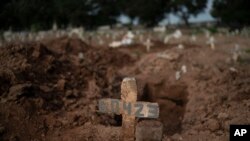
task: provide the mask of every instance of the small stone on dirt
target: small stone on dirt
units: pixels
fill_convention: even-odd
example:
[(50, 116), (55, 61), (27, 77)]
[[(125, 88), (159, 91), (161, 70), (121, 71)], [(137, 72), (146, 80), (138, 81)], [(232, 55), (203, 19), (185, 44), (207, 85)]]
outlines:
[(218, 116), (219, 119), (227, 119), (228, 118), (228, 114), (226, 113), (219, 113)]
[(79, 53), (78, 54), (78, 58), (81, 60), (85, 59), (84, 58), (84, 54), (81, 52)]
[(65, 97), (69, 97), (68, 98), (72, 96), (73, 93), (72, 90), (67, 90), (65, 94), (67, 96)]
[(218, 121), (214, 119), (209, 119), (211, 120), (208, 120), (207, 125), (208, 127), (211, 131), (215, 131), (219, 129), (220, 127), (220, 125)]
[(42, 90), (44, 92), (49, 92), (53, 90), (49, 87), (45, 85), (41, 85), (40, 87), (39, 85), (40, 90)]
[(197, 134), (197, 130), (192, 130), (188, 132), (190, 133), (188, 134), (192, 135), (196, 135)]
[(91, 124), (91, 122), (87, 122), (83, 125), (86, 126), (90, 126)]
[(177, 60), (180, 56), (180, 55), (174, 52), (166, 52), (162, 53), (159, 53), (158, 52), (157, 57), (166, 59), (172, 61)]
[(57, 86), (58, 90), (63, 91), (65, 87), (65, 83), (66, 83), (65, 79), (61, 79), (57, 82)]
[(174, 141), (182, 141), (183, 139), (181, 135), (177, 133), (175, 134), (171, 137)]
[(19, 84), (12, 86), (9, 90), (8, 99), (11, 100), (15, 100), (19, 97), (23, 95), (25, 93), (25, 89), (31, 87), (31, 84)]
[(77, 89), (73, 89), (73, 95), (74, 97), (78, 97), (79, 95), (79, 91)]

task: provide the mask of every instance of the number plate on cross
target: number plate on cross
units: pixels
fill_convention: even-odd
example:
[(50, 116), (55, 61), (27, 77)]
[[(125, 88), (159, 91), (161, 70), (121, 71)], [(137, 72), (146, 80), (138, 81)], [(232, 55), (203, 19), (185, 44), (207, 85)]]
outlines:
[(141, 118), (158, 118), (159, 116), (159, 107), (157, 103), (143, 102), (134, 102), (136, 103), (122, 101), (117, 99), (100, 99), (98, 103), (99, 111), (99, 112), (104, 113), (105, 113), (124, 114)]

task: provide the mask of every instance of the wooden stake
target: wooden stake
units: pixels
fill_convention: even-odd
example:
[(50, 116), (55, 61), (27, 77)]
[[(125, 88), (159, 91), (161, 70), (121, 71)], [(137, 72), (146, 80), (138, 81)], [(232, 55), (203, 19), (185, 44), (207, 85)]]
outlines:
[[(124, 78), (121, 85), (121, 97), (122, 101), (134, 103), (137, 101), (137, 87), (135, 78)], [(124, 114), (122, 118), (122, 129), (121, 140), (124, 141), (134, 141), (135, 133), (135, 116), (133, 115), (128, 115)]]
[(135, 118), (158, 118), (159, 116), (159, 105), (156, 103), (147, 102), (143, 102), (137, 101), (137, 87), (135, 78), (124, 78), (121, 85), (121, 100), (117, 99), (112, 99), (108, 98), (100, 99), (98, 102), (99, 112), (102, 113), (107, 113), (122, 114), (122, 132), (120, 138), (121, 141), (134, 141), (135, 139)]

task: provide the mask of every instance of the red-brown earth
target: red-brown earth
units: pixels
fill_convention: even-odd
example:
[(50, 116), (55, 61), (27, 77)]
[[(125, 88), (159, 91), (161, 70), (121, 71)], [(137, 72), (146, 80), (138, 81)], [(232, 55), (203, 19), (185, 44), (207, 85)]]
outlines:
[[(123, 78), (128, 76), (136, 78), (139, 91), (138, 100), (156, 102), (160, 105), (160, 120), (164, 126), (163, 140), (168, 141), (186, 140), (190, 141), (209, 140), (225, 141), (229, 139), (229, 124), (250, 124), (250, 61), (247, 57), (235, 62), (232, 58), (232, 43), (225, 42), (217, 45), (215, 50), (211, 50), (207, 45), (183, 43), (185, 49), (178, 49), (176, 44), (166, 44), (156, 41), (150, 52), (146, 52), (146, 48), (139, 44), (113, 49), (105, 46), (99, 47), (91, 46), (76, 38), (66, 38), (26, 43), (12, 43), (0, 48), (0, 140), (7, 141), (48, 141), (119, 140), (121, 121), (121, 116), (97, 113), (97, 101), (101, 98), (120, 98), (120, 85)], [(249, 47), (249, 42), (243, 39), (233, 38), (235, 42), (243, 42), (245, 46), (244, 51)], [(168, 58), (160, 57), (158, 53), (164, 53), (173, 57)], [(181, 72), (179, 81), (175, 76), (177, 71)], [(180, 70), (185, 65), (187, 69), (186, 74)], [(144, 119), (136, 120), (138, 122)]]

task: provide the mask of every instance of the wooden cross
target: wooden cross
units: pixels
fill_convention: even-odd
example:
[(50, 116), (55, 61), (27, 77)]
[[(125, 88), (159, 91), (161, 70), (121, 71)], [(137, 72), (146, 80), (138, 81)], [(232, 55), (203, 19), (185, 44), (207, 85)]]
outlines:
[(145, 41), (147, 42), (143, 44), (147, 47), (146, 48), (147, 52), (149, 52), (151, 48), (153, 45), (153, 44), (149, 38)]
[(122, 114), (122, 127), (121, 140), (126, 141), (134, 141), (135, 137), (135, 119), (136, 117), (141, 118), (158, 118), (159, 116), (159, 107), (157, 103), (143, 102), (137, 102), (137, 87), (135, 78), (124, 78), (121, 85), (121, 100), (115, 99), (109, 99), (111, 98), (103, 99), (99, 100), (98, 104), (99, 110), (99, 112), (104, 113), (109, 113)]

